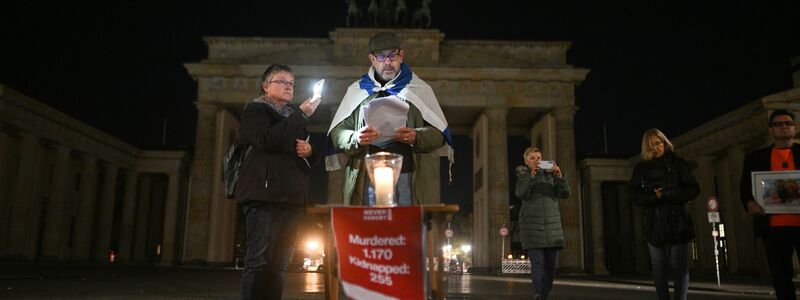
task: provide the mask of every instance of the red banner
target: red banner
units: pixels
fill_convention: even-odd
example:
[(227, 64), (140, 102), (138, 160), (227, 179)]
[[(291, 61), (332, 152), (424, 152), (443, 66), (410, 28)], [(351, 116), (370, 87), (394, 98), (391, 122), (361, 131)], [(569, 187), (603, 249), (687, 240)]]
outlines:
[(425, 299), (424, 278), (422, 208), (412, 206), (410, 207), (378, 208), (348, 207), (337, 207), (332, 209), (332, 220), (336, 246), (338, 251), (339, 275), (345, 294), (351, 299)]

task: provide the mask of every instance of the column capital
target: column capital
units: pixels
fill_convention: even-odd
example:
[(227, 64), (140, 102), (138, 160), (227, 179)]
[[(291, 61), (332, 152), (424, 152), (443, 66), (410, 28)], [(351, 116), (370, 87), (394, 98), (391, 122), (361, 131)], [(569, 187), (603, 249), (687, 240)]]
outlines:
[(222, 109), (223, 108), (219, 105), (215, 103), (201, 102), (196, 102), (194, 103), (195, 105), (199, 112), (200, 111), (208, 113), (214, 113)]
[(737, 144), (738, 145), (733, 145), (728, 147), (725, 151), (724, 153), (725, 153), (727, 159), (732, 159), (734, 160), (730, 162), (734, 164), (735, 165), (739, 165), (735, 167), (741, 167), (741, 164), (746, 154), (745, 152), (747, 148), (746, 148), (741, 145)]
[(162, 173), (165, 174), (168, 178), (170, 180), (177, 179), (175, 180), (180, 179), (180, 170), (176, 170), (174, 171), (170, 171)]
[(735, 144), (727, 147), (727, 153), (739, 152), (743, 152), (748, 148), (744, 145), (739, 144)]
[(56, 143), (52, 143), (51, 146), (56, 152), (61, 153), (66, 152), (70, 152), (72, 149), (73, 148), (64, 144)]
[(715, 156), (709, 155), (703, 155), (705, 156), (700, 156), (693, 159), (693, 160), (699, 162), (697, 163), (704, 162), (713, 162), (716, 158)]
[(554, 107), (551, 112), (553, 114), (557, 116), (563, 115), (566, 114), (574, 115), (577, 111), (579, 109), (577, 106), (573, 106), (569, 105), (571, 106), (562, 106)]
[(104, 162), (103, 165), (104, 169), (108, 172), (109, 171), (118, 171), (118, 167), (115, 163), (109, 162)]
[(20, 131), (16, 134), (23, 140), (32, 140), (36, 141), (40, 139), (42, 137), (32, 132), (26, 131)]
[(85, 164), (95, 163), (99, 160), (98, 157), (92, 155), (87, 153), (85, 153), (82, 155), (82, 159)]
[(487, 107), (484, 109), (484, 113), (491, 117), (502, 116), (503, 116), (507, 115), (508, 111), (508, 107)]

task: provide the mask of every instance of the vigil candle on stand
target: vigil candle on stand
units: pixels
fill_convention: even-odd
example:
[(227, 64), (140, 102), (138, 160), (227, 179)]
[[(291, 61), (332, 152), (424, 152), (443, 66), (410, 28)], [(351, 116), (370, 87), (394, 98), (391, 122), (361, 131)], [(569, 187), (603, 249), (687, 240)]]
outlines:
[(375, 194), (376, 200), (376, 206), (381, 207), (387, 207), (396, 206), (393, 200), (394, 192), (394, 178), (393, 169), (390, 167), (376, 167), (374, 170)]

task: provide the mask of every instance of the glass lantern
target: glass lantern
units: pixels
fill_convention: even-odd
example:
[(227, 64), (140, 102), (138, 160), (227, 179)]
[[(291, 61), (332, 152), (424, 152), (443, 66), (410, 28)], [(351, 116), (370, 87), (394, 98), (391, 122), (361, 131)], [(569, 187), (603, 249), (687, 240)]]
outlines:
[(392, 207), (397, 206), (397, 202), (395, 192), (395, 188), (401, 171), (402, 163), (402, 155), (386, 152), (379, 152), (372, 154), (368, 154), (365, 159), (366, 168), (374, 190), (375, 198), (375, 206), (380, 207)]

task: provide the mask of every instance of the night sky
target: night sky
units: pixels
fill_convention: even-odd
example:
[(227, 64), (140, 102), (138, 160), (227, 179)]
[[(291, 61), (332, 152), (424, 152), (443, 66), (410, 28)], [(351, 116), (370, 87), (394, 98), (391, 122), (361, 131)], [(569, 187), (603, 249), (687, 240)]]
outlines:
[[(603, 154), (602, 126), (608, 127), (608, 154), (624, 157), (638, 152), (641, 135), (647, 128), (659, 127), (671, 138), (757, 98), (792, 87), (789, 59), (800, 53), (800, 6), (796, 0), (776, 4), (771, 1), (726, 1), (719, 4), (661, 5), (651, 3), (634, 5), (568, 1), (494, 1), (474, 2), (437, 0), (432, 2), (432, 28), (439, 28), (450, 39), (573, 41), (567, 61), (575, 67), (592, 69), (587, 78), (577, 89), (576, 140), (579, 158)], [(142, 149), (189, 149), (194, 145), (196, 85), (181, 64), (200, 61), (207, 56), (202, 36), (316, 37), (325, 39), (335, 27), (345, 27), (346, 1), (291, 1), (115, 1), (92, 5), (75, 2), (4, 1), (1, 14), (0, 82)], [(412, 13), (420, 1), (408, 0)], [(162, 147), (162, 132), (166, 122), (166, 144)], [(363, 9), (369, 1), (358, 1)]]

